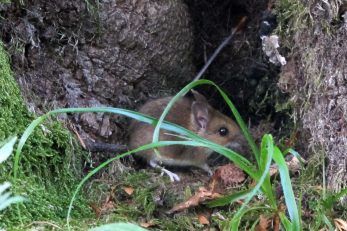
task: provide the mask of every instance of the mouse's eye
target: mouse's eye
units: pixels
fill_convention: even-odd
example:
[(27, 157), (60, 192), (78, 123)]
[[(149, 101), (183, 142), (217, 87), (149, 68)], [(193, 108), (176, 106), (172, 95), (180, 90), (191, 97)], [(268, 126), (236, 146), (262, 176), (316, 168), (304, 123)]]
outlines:
[(220, 130), (218, 131), (220, 135), (220, 136), (224, 136), (228, 135), (228, 131), (229, 132), (227, 128), (226, 127), (222, 127), (218, 129)]

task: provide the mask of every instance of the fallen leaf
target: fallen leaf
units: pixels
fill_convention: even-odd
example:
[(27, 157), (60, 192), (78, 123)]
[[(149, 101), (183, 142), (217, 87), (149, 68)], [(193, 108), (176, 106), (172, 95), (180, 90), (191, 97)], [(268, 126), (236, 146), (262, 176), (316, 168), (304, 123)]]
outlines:
[(205, 216), (201, 214), (199, 214), (198, 217), (199, 223), (203, 225), (209, 225), (210, 223), (206, 216)]
[(123, 190), (130, 196), (133, 194), (134, 190), (134, 188), (130, 187), (123, 187)]
[(334, 218), (334, 222), (336, 227), (339, 231), (347, 231), (347, 222), (341, 219), (337, 218), (335, 220)]
[(140, 226), (144, 228), (148, 228), (154, 226), (154, 223), (150, 221), (151, 222), (144, 222), (140, 223)]
[(189, 208), (194, 207), (198, 205), (207, 200), (210, 200), (221, 197), (221, 194), (217, 193), (215, 193), (206, 189), (205, 187), (201, 187), (194, 195), (184, 202), (181, 203), (175, 206), (170, 210), (165, 213), (170, 214), (177, 212), (182, 211)]
[(266, 216), (260, 215), (259, 220), (259, 221), (258, 225), (257, 225), (255, 230), (258, 231), (265, 231), (269, 230), (269, 224), (271, 221), (270, 219), (265, 217)]
[(277, 212), (273, 219), (273, 231), (280, 231), (280, 218), (278, 213)]
[(97, 203), (92, 202), (94, 203), (91, 203), (89, 204), (92, 209), (94, 212), (97, 218), (99, 218), (101, 215), (101, 208), (100, 208), (95, 204)]
[(211, 178), (210, 182), (209, 183), (209, 189), (213, 192), (217, 192), (222, 194), (226, 193), (226, 189), (230, 187), (234, 187), (245, 180), (245, 175), (243, 171), (235, 165), (230, 163), (226, 165), (218, 167), (217, 169)]
[(108, 195), (103, 203), (100, 207), (95, 203), (90, 203), (90, 206), (95, 213), (97, 218), (101, 217), (101, 215), (106, 213), (107, 212), (111, 210), (116, 207), (115, 206), (114, 203), (112, 199), (112, 196)]

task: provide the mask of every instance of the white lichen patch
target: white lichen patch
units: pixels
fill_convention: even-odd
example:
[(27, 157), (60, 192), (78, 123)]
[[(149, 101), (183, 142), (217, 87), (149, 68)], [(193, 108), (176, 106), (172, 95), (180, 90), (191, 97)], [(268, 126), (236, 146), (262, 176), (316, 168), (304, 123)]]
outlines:
[(279, 37), (276, 35), (273, 35), (269, 36), (263, 36), (261, 37), (262, 41), (262, 48), (266, 55), (269, 57), (269, 61), (274, 64), (277, 65), (282, 65), (282, 66), (286, 64), (286, 59), (281, 55), (280, 54), (278, 50), (279, 46)]

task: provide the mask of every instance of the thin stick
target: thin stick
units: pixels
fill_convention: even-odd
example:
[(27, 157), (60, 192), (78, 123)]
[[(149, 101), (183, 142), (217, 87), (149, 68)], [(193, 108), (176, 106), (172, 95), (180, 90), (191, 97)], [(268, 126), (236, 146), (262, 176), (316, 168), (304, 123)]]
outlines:
[(229, 42), (233, 37), (238, 30), (243, 26), (247, 18), (245, 15), (244, 17), (242, 17), (240, 21), (237, 25), (237, 26), (232, 29), (231, 33), (219, 46), (208, 60), (200, 71), (196, 76), (193, 81), (199, 80), (216, 57), (220, 52)]

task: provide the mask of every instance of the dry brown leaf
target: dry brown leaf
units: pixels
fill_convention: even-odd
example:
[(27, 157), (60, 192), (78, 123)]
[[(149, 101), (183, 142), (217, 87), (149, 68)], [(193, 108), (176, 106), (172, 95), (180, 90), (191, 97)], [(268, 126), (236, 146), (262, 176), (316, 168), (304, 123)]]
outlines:
[(223, 194), (225, 193), (227, 188), (235, 186), (244, 181), (246, 176), (245, 175), (243, 171), (235, 165), (230, 163), (226, 165), (218, 167), (211, 179), (209, 183), (209, 189), (214, 192), (217, 192)]
[(273, 230), (276, 231), (280, 231), (280, 218), (278, 213), (274, 216), (273, 221)]
[(97, 218), (101, 217), (102, 214), (104, 214), (110, 210), (111, 210), (116, 207), (114, 203), (111, 195), (108, 195), (105, 200), (103, 204), (99, 207), (96, 203), (90, 203), (90, 206), (95, 213)]
[(154, 226), (155, 224), (151, 221), (147, 222), (144, 222), (140, 223), (140, 226), (144, 228), (148, 228)]
[(258, 225), (257, 225), (255, 230), (258, 231), (265, 231), (269, 230), (269, 224), (271, 221), (270, 219), (265, 217), (266, 216), (260, 215), (259, 220), (259, 221)]
[(133, 194), (134, 190), (134, 188), (130, 187), (123, 187), (123, 190), (130, 196)]
[(199, 214), (198, 217), (199, 223), (203, 225), (210, 225), (210, 223), (206, 216), (202, 214)]
[(336, 227), (339, 231), (347, 231), (347, 222), (341, 219), (337, 218), (335, 220), (334, 218), (334, 222)]
[(99, 218), (101, 215), (101, 208), (100, 208), (95, 204), (97, 203), (92, 202), (94, 203), (91, 203), (89, 204), (92, 209), (94, 212), (97, 218)]
[(221, 194), (212, 192), (203, 187), (201, 187), (198, 192), (194, 193), (196, 194), (194, 195), (184, 202), (181, 203), (173, 207), (171, 210), (167, 211), (167, 214), (171, 214), (177, 212), (182, 211), (191, 207), (194, 207), (207, 200), (209, 200), (221, 197)]

